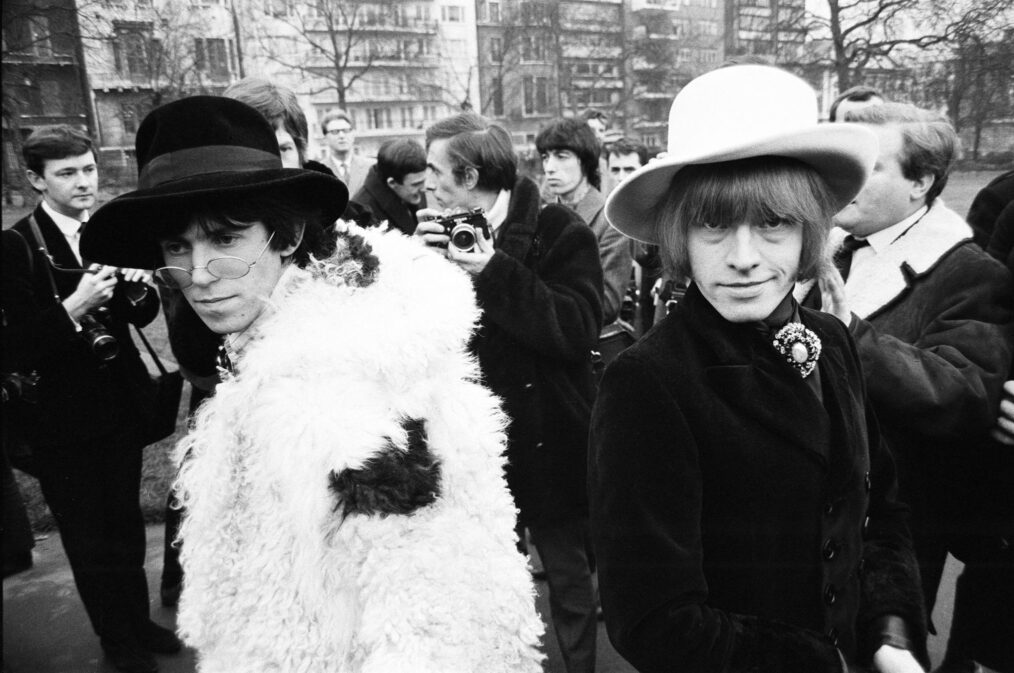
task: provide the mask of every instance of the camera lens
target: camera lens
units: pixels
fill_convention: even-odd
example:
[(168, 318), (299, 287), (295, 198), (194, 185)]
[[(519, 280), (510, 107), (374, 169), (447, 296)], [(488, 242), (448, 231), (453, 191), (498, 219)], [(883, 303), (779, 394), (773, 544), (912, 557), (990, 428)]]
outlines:
[(470, 224), (458, 224), (452, 231), (450, 237), (450, 243), (457, 249), (464, 252), (468, 252), (474, 249), (476, 241), (475, 230)]

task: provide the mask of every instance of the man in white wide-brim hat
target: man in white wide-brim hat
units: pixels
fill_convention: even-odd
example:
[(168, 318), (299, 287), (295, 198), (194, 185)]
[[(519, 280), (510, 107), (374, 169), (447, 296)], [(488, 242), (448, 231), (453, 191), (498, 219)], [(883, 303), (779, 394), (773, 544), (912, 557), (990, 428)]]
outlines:
[(878, 147), (873, 133), (853, 125), (819, 125), (815, 93), (804, 81), (775, 67), (746, 65), (719, 69), (690, 82), (672, 102), (667, 157), (639, 169), (614, 190), (605, 209), (612, 225), (634, 239), (659, 245), (668, 274), (691, 281), (685, 299), (641, 340), (618, 357), (604, 375), (592, 420), (589, 477), (592, 519), (605, 620), (613, 645), (641, 671), (838, 672), (857, 665), (884, 672), (919, 672), (927, 661), (925, 613), (903, 507), (897, 500), (894, 464), (868, 408), (859, 359), (846, 327), (831, 315), (799, 307), (792, 295), (796, 280), (818, 277), (830, 267), (824, 250), (833, 215), (857, 195), (872, 168)]

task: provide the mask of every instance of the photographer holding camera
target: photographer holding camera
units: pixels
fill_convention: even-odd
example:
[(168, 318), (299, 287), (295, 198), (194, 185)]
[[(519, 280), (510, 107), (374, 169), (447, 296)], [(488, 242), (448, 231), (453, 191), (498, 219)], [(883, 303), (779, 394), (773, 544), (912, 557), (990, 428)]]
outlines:
[(147, 583), (144, 570), (145, 532), (139, 500), (144, 427), (152, 392), (151, 380), (127, 329), (129, 322), (142, 327), (154, 320), (160, 306), (146, 271), (88, 264), (79, 253), (80, 232), (97, 195), (97, 169), (92, 142), (85, 133), (67, 125), (39, 128), (23, 145), (28, 181), (43, 199), (36, 209), (12, 227), (27, 243), (32, 254), (26, 256), (24, 246), (3, 246), (2, 293), (4, 306), (3, 371), (37, 376), (34, 404), (23, 399), (4, 406), (5, 420), (14, 422), (31, 451), (31, 468), (55, 517), (81, 599), (109, 660), (118, 670), (141, 673), (158, 670), (151, 653), (175, 653), (181, 646), (174, 633), (150, 621)]
[[(419, 210), (420, 222), (414, 234), (431, 246), (445, 251), (446, 258), (469, 273), (483, 314), (471, 348), (478, 358), (484, 382), (500, 398), (509, 417), (507, 480), (519, 511), (519, 526), (528, 528), (546, 570), (552, 619), (568, 673), (595, 671), (596, 608), (586, 545), (588, 509), (586, 487), (587, 437), (594, 390), (590, 353), (596, 344), (602, 320), (602, 270), (595, 236), (574, 211), (555, 203), (540, 209), (539, 189), (531, 180), (517, 175), (516, 158), (508, 132), (473, 113), (464, 113), (436, 122), (426, 132), (428, 202), (444, 210)], [(468, 223), (475, 229), (474, 245), (456, 243)], [(451, 212), (471, 211), (480, 208), (484, 218), (472, 211), (458, 217), (431, 219)]]

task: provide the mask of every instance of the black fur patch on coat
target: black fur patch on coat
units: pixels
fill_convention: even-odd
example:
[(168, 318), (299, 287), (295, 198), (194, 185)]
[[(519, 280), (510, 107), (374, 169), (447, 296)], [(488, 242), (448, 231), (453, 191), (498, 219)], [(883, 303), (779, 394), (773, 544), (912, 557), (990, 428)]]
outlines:
[(408, 448), (403, 451), (390, 442), (387, 446), (358, 469), (346, 469), (329, 475), (330, 485), (338, 499), (335, 511), (340, 512), (343, 520), (352, 514), (388, 516), (392, 514), (407, 515), (434, 502), (440, 494), (440, 464), (429, 449), (424, 422), (417, 419), (407, 419), (402, 424), (408, 435)]

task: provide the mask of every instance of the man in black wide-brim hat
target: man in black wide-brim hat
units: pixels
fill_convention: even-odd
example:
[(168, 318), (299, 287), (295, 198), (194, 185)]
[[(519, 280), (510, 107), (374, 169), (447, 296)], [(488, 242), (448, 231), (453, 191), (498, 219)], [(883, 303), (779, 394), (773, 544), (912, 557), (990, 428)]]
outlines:
[(230, 98), (194, 97), (164, 105), (144, 119), (137, 136), (138, 189), (109, 202), (94, 215), (81, 247), (93, 259), (154, 270), (160, 284), (178, 290), (206, 325), (223, 338), (220, 359), (222, 381), (197, 412), (187, 435), (177, 446), (177, 494), (185, 513), (180, 532), (184, 578), (177, 622), (183, 641), (197, 649), (202, 672), (332, 670), (532, 672), (540, 670), (539, 621), (525, 559), (516, 549), (514, 506), (504, 479), (504, 417), (494, 397), (480, 386), (466, 347), (478, 314), (468, 276), (406, 236), (332, 224), (347, 205), (346, 185), (320, 172), (282, 167), (273, 128), (256, 110)]

